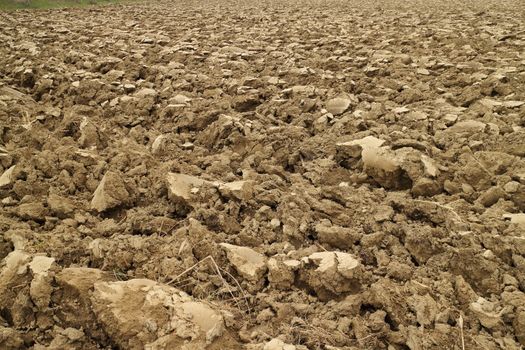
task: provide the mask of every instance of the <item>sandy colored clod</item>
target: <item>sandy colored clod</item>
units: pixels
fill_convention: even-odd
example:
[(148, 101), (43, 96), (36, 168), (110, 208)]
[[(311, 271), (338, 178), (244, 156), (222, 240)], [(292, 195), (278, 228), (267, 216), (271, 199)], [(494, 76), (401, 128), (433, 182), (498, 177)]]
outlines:
[(265, 256), (257, 252), (250, 248), (246, 247), (237, 246), (225, 243), (221, 243), (220, 246), (226, 250), (228, 259), (230, 262), (242, 276), (250, 281), (255, 282), (261, 279), (267, 268)]
[[(431, 0), (345, 1), (278, 0), (266, 1), (196, 0), (175, 2), (173, 7), (162, 1), (126, 2), (126, 6), (98, 6), (107, 0), (89, 0), (94, 6), (35, 12), (32, 7), (55, 1), (1, 0), (0, 9), (0, 349), (57, 349), (202, 350), (411, 349), (494, 349), (517, 350), (525, 347), (525, 41), (523, 0)], [(5, 7), (23, 7), (24, 11), (1, 11)]]
[(3, 172), (3, 173), (0, 177), (0, 187), (6, 186), (10, 184), (14, 181), (14, 177), (13, 174), (16, 166), (14, 165), (12, 166)]
[(186, 201), (191, 199), (192, 193), (192, 189), (197, 189), (204, 184), (209, 182), (201, 179), (197, 177), (189, 175), (177, 173), (169, 173), (166, 178), (168, 183), (168, 188), (170, 199), (175, 200), (181, 200)]
[(509, 221), (514, 224), (524, 225), (525, 227), (525, 214), (523, 213), (520, 213), (516, 214), (504, 214), (503, 217), (505, 219), (511, 220)]
[(344, 113), (350, 106), (352, 101), (348, 98), (341, 97), (337, 97), (337, 98), (330, 99), (326, 104), (326, 110), (330, 113), (334, 115), (339, 115)]
[(204, 349), (224, 334), (225, 330), (223, 318), (220, 313), (205, 303), (193, 300), (190, 296), (174, 288), (145, 279), (134, 279), (129, 281), (115, 282), (97, 282), (94, 286), (94, 292), (90, 299), (97, 319), (110, 330), (110, 334), (119, 346), (126, 348), (133, 348), (140, 345), (146, 348), (159, 348), (166, 349), (171, 346), (178, 347), (185, 343)]
[(91, 203), (91, 208), (99, 212), (101, 212), (112, 209), (125, 203), (130, 200), (130, 195), (127, 190), (121, 177), (118, 173), (112, 172), (110, 171), (105, 174), (94, 193)]

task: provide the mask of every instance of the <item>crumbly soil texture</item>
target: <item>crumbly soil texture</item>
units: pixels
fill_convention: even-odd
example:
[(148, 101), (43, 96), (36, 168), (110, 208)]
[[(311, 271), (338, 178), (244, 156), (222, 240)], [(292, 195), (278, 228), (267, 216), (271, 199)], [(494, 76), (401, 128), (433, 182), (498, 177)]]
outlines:
[(151, 349), (344, 350), (367, 349), (402, 350), (523, 349), (525, 342), (525, 2), (516, 0), (437, 1), (239, 0), (178, 0), (75, 9), (1, 12), (0, 17), (0, 349)]

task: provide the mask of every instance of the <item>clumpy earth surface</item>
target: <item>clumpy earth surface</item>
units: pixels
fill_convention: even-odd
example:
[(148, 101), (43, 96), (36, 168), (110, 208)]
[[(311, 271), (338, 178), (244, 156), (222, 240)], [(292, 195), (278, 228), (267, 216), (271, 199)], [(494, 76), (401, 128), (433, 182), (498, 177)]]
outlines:
[(0, 349), (235, 349), (262, 350), (347, 349), (424, 350), (437, 349), (523, 349), (525, 341), (525, 2), (516, 0), (482, 1), (264, 1), (194, 0), (61, 10), (0, 12)]

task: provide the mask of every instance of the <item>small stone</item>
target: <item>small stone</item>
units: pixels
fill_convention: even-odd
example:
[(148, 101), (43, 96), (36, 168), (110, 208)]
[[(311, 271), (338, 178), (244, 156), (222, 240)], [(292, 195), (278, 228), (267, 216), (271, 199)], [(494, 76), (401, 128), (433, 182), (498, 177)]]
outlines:
[(458, 118), (458, 116), (454, 114), (448, 114), (443, 117), (443, 120), (446, 126), (449, 127), (453, 125), (457, 122)]
[(225, 243), (221, 243), (220, 246), (226, 250), (228, 259), (240, 275), (252, 282), (258, 282), (263, 276), (267, 269), (266, 262), (266, 257), (250, 248), (246, 247), (237, 246)]
[(381, 223), (379, 222), (389, 221), (393, 218), (395, 214), (394, 210), (391, 206), (387, 205), (382, 205), (378, 206), (373, 217), (375, 221)]
[(80, 147), (87, 148), (101, 146), (102, 144), (101, 136), (98, 128), (95, 124), (91, 122), (85, 117), (80, 125), (80, 129), (81, 135), (78, 140)]
[(475, 192), (474, 188), (470, 185), (465, 183), (462, 183), (461, 186), (462, 191), (466, 194), (471, 194), (475, 193)]
[(503, 106), (509, 108), (516, 108), (521, 106), (525, 104), (525, 102), (523, 101), (505, 101), (504, 103), (503, 101)]
[(155, 40), (151, 38), (147, 37), (144, 37), (141, 41), (141, 43), (146, 44), (154, 44), (155, 42)]
[(320, 252), (314, 253), (308, 256), (308, 260), (313, 261), (318, 266), (316, 271), (322, 273), (327, 272), (334, 269), (338, 271), (340, 270), (339, 265), (340, 261), (339, 258), (346, 263), (343, 270), (347, 273), (353, 269), (356, 269), (360, 265), (358, 261), (349, 254), (345, 253), (325, 251), (326, 252)]
[(168, 195), (170, 199), (175, 202), (182, 202), (188, 204), (188, 202), (192, 197), (192, 189), (198, 188), (204, 184), (211, 184), (210, 182), (206, 181), (194, 176), (177, 173), (168, 173), (166, 178), (168, 185)]
[(240, 181), (236, 181), (227, 183), (223, 183), (219, 185), (219, 190), (224, 197), (228, 198), (235, 198), (246, 201), (252, 199), (254, 191), (253, 186), (253, 182), (248, 180), (242, 180)]
[(19, 205), (18, 210), (18, 215), (22, 218), (28, 220), (33, 220), (39, 222), (45, 221), (45, 217), (49, 213), (42, 203), (36, 202), (32, 203), (26, 203)]
[(115, 208), (130, 201), (130, 195), (120, 175), (109, 170), (102, 179), (94, 193), (91, 203), (91, 208), (99, 212), (101, 212)]
[(402, 114), (406, 113), (410, 111), (410, 109), (404, 106), (400, 107), (398, 107), (393, 109), (393, 112), (396, 114)]
[[(347, 253), (331, 251), (315, 252), (307, 257), (303, 258), (303, 262), (307, 264), (304, 268), (300, 270), (300, 278), (312, 288), (320, 299), (325, 300), (330, 299), (333, 294), (338, 294), (351, 291), (356, 292), (361, 288), (361, 278), (363, 271), (362, 266), (358, 260), (352, 255)], [(313, 270), (308, 269), (309, 264), (317, 267)]]
[(275, 230), (276, 229), (280, 227), (281, 225), (281, 221), (279, 219), (275, 218), (273, 218), (270, 222), (270, 227)]
[(515, 181), (511, 181), (507, 183), (506, 183), (503, 188), (505, 192), (510, 193), (515, 193), (519, 190), (520, 184), (519, 182)]
[(437, 177), (439, 175), (439, 171), (435, 162), (433, 159), (425, 155), (421, 155), (421, 162), (423, 163), (425, 175), (430, 177), (433, 178)]
[(133, 84), (124, 84), (123, 88), (126, 93), (130, 93), (136, 90), (136, 86)]
[(447, 193), (452, 194), (458, 193), (462, 190), (459, 184), (455, 182), (449, 180), (445, 180), (444, 183), (444, 188)]
[(388, 147), (372, 147), (368, 148), (364, 148), (362, 152), (362, 158), (365, 172), (382, 186), (389, 189), (404, 189), (412, 187), (411, 181), (406, 174), (401, 168), (401, 159), (398, 159), (395, 152)]
[(505, 194), (505, 192), (498, 186), (494, 186), (489, 189), (482, 194), (478, 199), (480, 203), (486, 207), (489, 207), (493, 205), (498, 202), (499, 199), (504, 198)]
[(466, 120), (457, 123), (445, 130), (446, 133), (461, 134), (471, 135), (477, 133), (481, 133), (486, 128), (487, 124), (479, 121), (473, 120)]
[(418, 179), (413, 185), (412, 190), (412, 195), (417, 196), (430, 197), (441, 193), (443, 188), (436, 180), (431, 179), (422, 177)]
[(152, 97), (156, 97), (157, 95), (157, 91), (153, 89), (149, 88), (144, 88), (140, 90), (135, 94), (136, 97), (141, 98)]
[(167, 142), (167, 136), (165, 135), (160, 135), (156, 137), (151, 147), (152, 153), (156, 155), (159, 155), (163, 153)]
[(352, 102), (349, 98), (342, 97), (338, 97), (330, 100), (326, 103), (326, 110), (330, 113), (334, 115), (338, 115), (342, 114), (349, 109), (350, 106)]
[(372, 136), (368, 136), (364, 138), (342, 143), (337, 143), (336, 148), (343, 151), (349, 156), (354, 158), (361, 157), (363, 149), (377, 148), (381, 147), (385, 141)]
[(193, 150), (194, 148), (194, 144), (191, 142), (185, 142), (181, 147), (185, 150)]
[(189, 103), (192, 99), (183, 95), (180, 94), (175, 96), (169, 100), (169, 104), (184, 104), (182, 105)]
[(14, 175), (15, 165), (12, 166), (3, 172), (3, 173), (0, 177), (0, 188), (6, 186), (10, 184), (15, 181)]
[(3, 204), (7, 206), (15, 205), (15, 204), (19, 202), (13, 198), (9, 196), (7, 197), (2, 199), (1, 202)]

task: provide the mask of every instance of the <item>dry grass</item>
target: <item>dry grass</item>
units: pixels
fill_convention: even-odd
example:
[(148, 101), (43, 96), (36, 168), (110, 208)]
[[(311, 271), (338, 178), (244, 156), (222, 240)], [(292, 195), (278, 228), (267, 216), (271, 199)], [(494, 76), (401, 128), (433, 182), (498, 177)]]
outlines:
[[(209, 255), (185, 270), (181, 273), (167, 282), (165, 283), (181, 289), (194, 283), (194, 280), (190, 278), (180, 279), (183, 277), (193, 271), (199, 266), (208, 263), (214, 271), (231, 297), (226, 300), (221, 300), (224, 302), (233, 301), (239, 311), (251, 313), (251, 309), (247, 293), (245, 291), (235, 277), (223, 268), (219, 267), (215, 260), (212, 256)], [(241, 295), (237, 297), (230, 285), (224, 277), (225, 274), (235, 285)], [(242, 300), (245, 306), (240, 305)], [(213, 295), (209, 296), (213, 298)]]
[(465, 344), (463, 328), (463, 319), (462, 315), (459, 315), (458, 321), (458, 325), (460, 329), (461, 342), (462, 350), (465, 350)]

